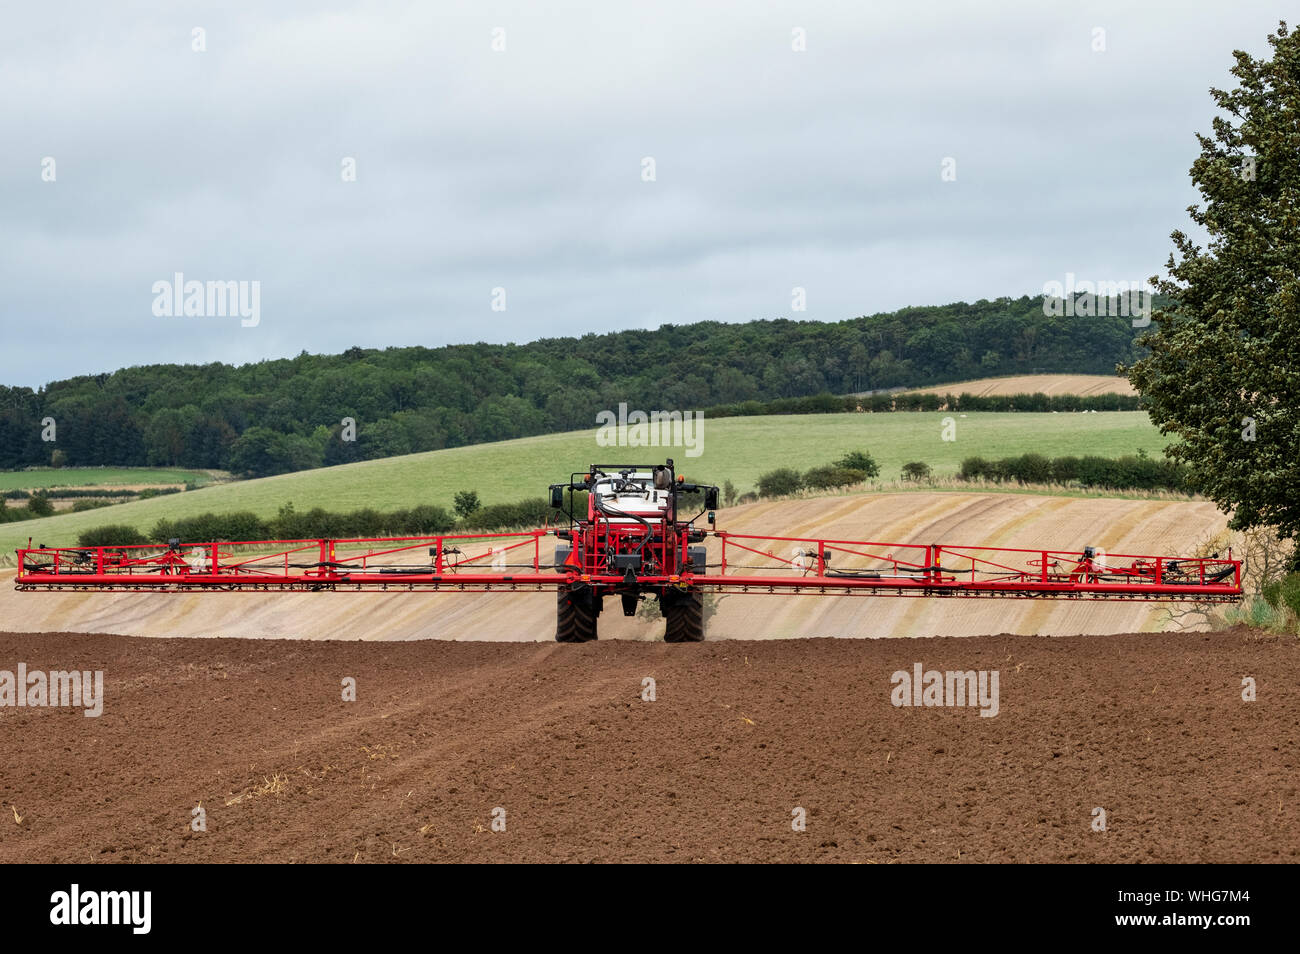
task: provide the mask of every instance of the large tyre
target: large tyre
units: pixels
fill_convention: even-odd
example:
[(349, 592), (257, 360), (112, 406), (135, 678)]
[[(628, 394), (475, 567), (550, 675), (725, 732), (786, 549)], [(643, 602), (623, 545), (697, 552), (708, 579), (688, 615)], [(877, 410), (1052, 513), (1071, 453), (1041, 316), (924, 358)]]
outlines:
[(597, 611), (589, 589), (576, 593), (566, 587), (561, 587), (557, 593), (557, 619), (556, 642), (575, 643), (597, 640)]
[(674, 643), (704, 641), (703, 598), (699, 590), (690, 590), (684, 593), (676, 594), (662, 602), (662, 610), (666, 619), (665, 642)]

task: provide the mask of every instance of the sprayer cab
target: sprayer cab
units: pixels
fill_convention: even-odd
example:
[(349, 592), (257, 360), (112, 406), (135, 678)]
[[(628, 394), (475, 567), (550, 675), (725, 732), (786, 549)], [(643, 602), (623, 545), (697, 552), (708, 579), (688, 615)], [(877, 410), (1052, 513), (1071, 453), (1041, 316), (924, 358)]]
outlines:
[[(551, 485), (552, 504), (561, 509), (568, 503), (569, 529), (556, 532), (564, 542), (556, 547), (555, 568), (576, 575), (560, 591), (556, 639), (581, 642), (595, 637), (595, 623), (606, 595), (619, 595), (625, 615), (635, 615), (641, 599), (655, 598), (669, 623), (668, 638), (682, 632), (681, 642), (703, 639), (702, 597), (689, 583), (693, 575), (706, 573), (705, 529), (693, 526), (706, 512), (711, 526), (719, 490), (713, 486), (688, 483), (669, 460), (664, 465), (592, 465), (586, 473), (574, 473), (567, 485)], [(697, 623), (688, 622), (674, 627), (681, 605), (696, 608)], [(586, 493), (585, 516), (576, 515), (578, 493)]]

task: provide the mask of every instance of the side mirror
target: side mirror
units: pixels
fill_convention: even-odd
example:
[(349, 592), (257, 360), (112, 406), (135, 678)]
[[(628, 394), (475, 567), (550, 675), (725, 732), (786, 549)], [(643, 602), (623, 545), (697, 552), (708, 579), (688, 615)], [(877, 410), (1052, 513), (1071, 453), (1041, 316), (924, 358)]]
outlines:
[(551, 488), (551, 497), (550, 499), (551, 507), (555, 509), (563, 509), (563, 487), (554, 484)]
[(710, 487), (705, 490), (704, 505), (706, 510), (716, 510), (718, 506), (718, 489), (715, 487)]

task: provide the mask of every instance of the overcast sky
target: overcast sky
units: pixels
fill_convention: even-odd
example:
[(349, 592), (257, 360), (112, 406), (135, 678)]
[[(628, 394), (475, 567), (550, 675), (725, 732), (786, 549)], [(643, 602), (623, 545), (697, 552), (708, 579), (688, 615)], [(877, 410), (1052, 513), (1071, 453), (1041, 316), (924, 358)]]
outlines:
[[(1052, 279), (1143, 280), (1161, 268), (1195, 194), (1186, 173), (1213, 113), (1207, 87), (1228, 85), (1234, 47), (1260, 54), (1287, 5), (1275, 2), (969, 3), (554, 3), (64, 3), (8, 5), (0, 45), (0, 383), (37, 386), (56, 378), (154, 362), (235, 362), (348, 348), (505, 341), (702, 321), (784, 317), (835, 320), (907, 306), (1039, 293)], [(154, 285), (181, 272), (187, 280), (260, 282), (260, 322), (245, 328), (238, 317), (156, 317)], [(806, 311), (792, 309), (793, 288), (806, 288)], [(355, 159), (356, 181), (344, 181), (346, 158)]]

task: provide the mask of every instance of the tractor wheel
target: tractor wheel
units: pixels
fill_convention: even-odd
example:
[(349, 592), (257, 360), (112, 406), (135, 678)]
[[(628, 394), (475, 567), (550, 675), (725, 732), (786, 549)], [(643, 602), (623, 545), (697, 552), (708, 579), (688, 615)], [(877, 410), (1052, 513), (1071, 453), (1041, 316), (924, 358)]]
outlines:
[(589, 589), (577, 594), (567, 588), (561, 587), (557, 594), (557, 619), (556, 642), (575, 643), (597, 640), (597, 612)]
[(699, 590), (688, 590), (663, 603), (662, 608), (666, 621), (665, 642), (674, 643), (704, 641), (703, 600)]

